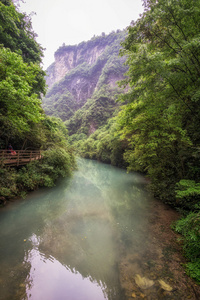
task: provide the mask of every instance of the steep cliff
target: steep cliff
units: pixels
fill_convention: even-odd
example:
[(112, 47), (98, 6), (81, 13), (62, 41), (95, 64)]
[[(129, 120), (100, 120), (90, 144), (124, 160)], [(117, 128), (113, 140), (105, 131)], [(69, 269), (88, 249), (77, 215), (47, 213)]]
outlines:
[[(89, 42), (83, 42), (78, 45), (72, 46), (66, 46), (64, 45), (55, 52), (55, 61), (47, 70), (47, 76), (46, 81), (48, 86), (48, 90), (43, 102), (43, 107), (47, 115), (54, 115), (59, 117), (65, 121), (70, 119), (78, 109), (84, 106), (88, 99), (96, 99), (103, 96), (109, 97), (113, 92), (118, 93), (119, 89), (116, 82), (123, 79), (127, 68), (124, 64), (125, 58), (119, 57), (119, 51), (121, 47), (121, 43), (124, 39), (126, 35), (126, 31), (113, 32), (108, 35), (103, 34), (100, 36), (92, 38)], [(105, 87), (107, 92), (105, 96)], [(113, 97), (111, 101), (113, 105)]]

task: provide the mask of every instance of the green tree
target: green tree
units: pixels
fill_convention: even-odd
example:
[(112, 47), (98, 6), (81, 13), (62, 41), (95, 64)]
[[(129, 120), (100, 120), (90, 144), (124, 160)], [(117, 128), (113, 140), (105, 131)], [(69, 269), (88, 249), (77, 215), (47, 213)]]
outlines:
[(68, 132), (61, 119), (46, 117), (41, 106), (41, 94), (45, 94), (45, 74), (40, 65), (42, 54), (42, 49), (35, 39), (36, 35), (33, 33), (30, 19), (24, 14), (18, 12), (12, 1), (0, 1), (0, 148), (4, 148), (11, 142), (15, 149), (35, 148), (45, 150), (42, 161), (34, 161), (19, 170), (5, 168), (1, 164), (0, 171), (0, 204), (5, 202), (9, 199), (23, 194), (27, 191), (35, 189), (40, 186), (52, 186), (59, 176), (65, 176), (70, 174), (75, 163), (72, 151), (67, 141), (68, 136)]
[(126, 151), (124, 156), (129, 165), (129, 169), (147, 172), (151, 179), (151, 186), (155, 195), (164, 201), (185, 210), (186, 216), (176, 223), (175, 229), (184, 236), (184, 247), (186, 258), (191, 261), (187, 264), (187, 273), (200, 282), (200, 274), (199, 270), (200, 262), (199, 254), (200, 244), (199, 228), (200, 162), (199, 150), (200, 136), (199, 132), (200, 120), (200, 92), (199, 87), (200, 79), (200, 43), (199, 34), (200, 0), (144, 0), (145, 11), (141, 18), (129, 28), (129, 33), (125, 41), (122, 53), (128, 56), (127, 64), (129, 65), (128, 78), (121, 82), (121, 86), (129, 84), (130, 89), (127, 95), (121, 96), (121, 100), (126, 102), (118, 118), (121, 138), (128, 140), (130, 149)]
[(119, 119), (122, 137), (128, 139), (132, 150), (128, 151), (125, 156), (131, 169), (138, 169), (147, 171), (152, 180), (152, 186), (157, 196), (167, 200), (175, 198), (175, 183), (189, 175), (188, 162), (194, 153), (194, 148), (198, 145), (200, 136), (197, 132), (200, 118), (199, 101), (199, 74), (200, 68), (199, 25), (200, 1), (173, 0), (167, 1), (162, 0), (152, 1), (145, 1), (145, 12), (141, 18), (129, 28), (129, 33), (125, 41), (122, 53), (128, 56), (127, 64), (129, 64), (128, 79), (122, 81), (121, 85), (129, 84), (130, 92), (120, 98), (128, 102), (121, 114)]
[(30, 130), (31, 124), (33, 122), (38, 123), (43, 117), (43, 112), (41, 106), (41, 101), (35, 91), (34, 85), (37, 80), (37, 77), (40, 72), (40, 68), (37, 64), (29, 63), (31, 64), (24, 63), (22, 57), (16, 53), (12, 52), (8, 49), (1, 47), (0, 50), (0, 68), (1, 72), (0, 83), (0, 118), (1, 122), (9, 123), (12, 127), (17, 129), (19, 131), (25, 131)]
[(43, 49), (36, 41), (36, 35), (32, 29), (32, 25), (30, 17), (23, 13), (18, 12), (15, 6), (11, 0), (1, 0), (0, 3), (0, 43), (4, 45), (4, 47), (12, 49), (10, 51), (20, 52), (25, 62), (34, 62), (40, 63), (43, 55)]
[(34, 124), (39, 123), (44, 116), (41, 106), (41, 95), (45, 93), (45, 73), (40, 66), (43, 48), (35, 41), (36, 35), (32, 30), (31, 19), (24, 14), (17, 11), (13, 1), (7, 0), (9, 1), (0, 1), (0, 129), (0, 147), (5, 148), (11, 138), (15, 145), (24, 138), (26, 133), (31, 131), (31, 128), (35, 126)]

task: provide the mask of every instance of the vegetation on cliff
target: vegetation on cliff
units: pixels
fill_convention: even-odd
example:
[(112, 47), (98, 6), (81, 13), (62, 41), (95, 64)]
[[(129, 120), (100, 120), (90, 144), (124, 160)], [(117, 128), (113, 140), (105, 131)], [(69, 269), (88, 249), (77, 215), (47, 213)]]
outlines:
[(35, 40), (35, 35), (31, 27), (31, 20), (25, 14), (19, 13), (11, 1), (6, 1), (0, 1), (0, 8), (1, 12), (0, 17), (0, 82), (0, 149), (6, 149), (10, 142), (14, 149), (40, 149), (47, 150), (44, 155), (42, 162), (32, 162), (26, 167), (16, 170), (12, 168), (8, 169), (0, 165), (0, 201), (3, 202), (26, 191), (34, 189), (38, 186), (51, 186), (59, 176), (69, 174), (74, 164), (74, 158), (67, 141), (68, 135), (67, 130), (60, 119), (46, 117), (41, 106), (41, 95), (45, 93), (45, 74), (40, 65), (43, 50)]
[(69, 120), (65, 122), (67, 128), (70, 136), (77, 137), (77, 134), (84, 134), (87, 136), (89, 135), (102, 126), (105, 125), (106, 121), (110, 119), (115, 113), (118, 106), (120, 106), (116, 102), (116, 97), (119, 93), (118, 89), (111, 88), (107, 85), (104, 85), (100, 90), (94, 93), (92, 98), (87, 100), (86, 104), (80, 109), (75, 112), (73, 116)]
[[(124, 78), (124, 74), (127, 70), (127, 66), (124, 65), (125, 57), (119, 57), (119, 52), (121, 47), (121, 43), (124, 39), (126, 35), (126, 31), (119, 31), (113, 32), (108, 35), (97, 36), (86, 42), (82, 42), (76, 46), (63, 46), (58, 49), (55, 54), (55, 57), (63, 57), (62, 62), (62, 67), (72, 64), (67, 71), (64, 77), (49, 88), (46, 95), (43, 99), (43, 107), (47, 115), (53, 115), (59, 117), (64, 121), (68, 120), (73, 117), (77, 110), (82, 108), (88, 99), (97, 99), (97, 96), (105, 96), (111, 100), (109, 105), (113, 105), (113, 94), (120, 91), (119, 87), (115, 83), (116, 81)], [(54, 62), (47, 70), (48, 77), (54, 76), (56, 66)], [(66, 57), (70, 52), (70, 57), (66, 59)], [(107, 89), (106, 94), (102, 90)]]

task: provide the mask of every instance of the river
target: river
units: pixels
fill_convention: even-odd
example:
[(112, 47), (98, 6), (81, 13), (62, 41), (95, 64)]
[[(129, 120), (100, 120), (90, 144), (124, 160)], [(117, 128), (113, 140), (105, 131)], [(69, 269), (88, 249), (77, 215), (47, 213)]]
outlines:
[[(186, 299), (177, 297), (181, 292), (171, 277), (174, 277), (166, 270), (163, 274), (163, 265), (157, 260), (166, 260), (166, 256), (176, 255), (176, 251), (171, 246), (165, 254), (158, 243), (157, 247), (154, 238), (150, 232), (150, 228), (155, 225), (155, 212), (158, 205), (145, 189), (145, 181), (144, 177), (136, 173), (127, 174), (125, 170), (94, 161), (79, 159), (78, 168), (74, 173), (73, 177), (60, 180), (56, 186), (50, 189), (43, 189), (30, 193), (26, 199), (20, 199), (4, 207), (0, 212), (0, 300), (16, 299), (47, 300), (92, 300), (155, 299)], [(193, 295), (190, 289), (187, 295)], [(166, 230), (162, 229), (163, 236)], [(184, 290), (185, 285), (180, 288)], [(164, 213), (168, 213), (166, 208)], [(163, 288), (162, 284), (167, 284)], [(152, 216), (152, 207), (154, 211)]]

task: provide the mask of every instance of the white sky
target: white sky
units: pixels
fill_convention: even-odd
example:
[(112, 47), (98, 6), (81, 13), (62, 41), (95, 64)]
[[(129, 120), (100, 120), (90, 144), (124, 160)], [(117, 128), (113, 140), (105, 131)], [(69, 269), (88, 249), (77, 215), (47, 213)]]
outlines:
[(42, 47), (47, 49), (44, 51), (43, 68), (46, 69), (54, 60), (54, 52), (64, 43), (67, 45), (75, 45), (81, 43), (79, 42), (90, 40), (95, 35), (97, 36), (104, 32), (108, 35), (112, 30), (123, 29), (130, 25), (132, 20), (138, 20), (139, 14), (143, 12), (142, 0), (79, 0), (24, 0), (25, 3), (20, 3), (20, 11), (30, 14), (31, 12), (35, 12), (37, 14), (32, 16), (32, 23), (34, 32), (38, 35), (37, 41)]

